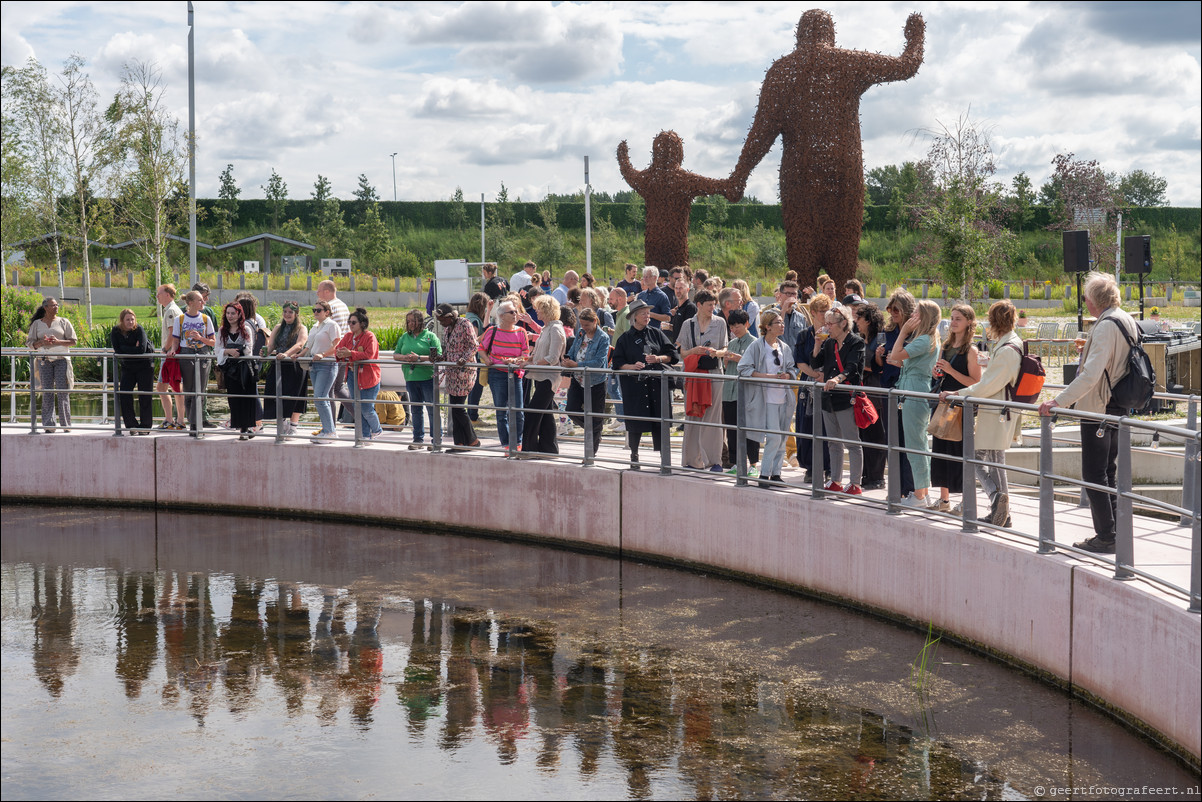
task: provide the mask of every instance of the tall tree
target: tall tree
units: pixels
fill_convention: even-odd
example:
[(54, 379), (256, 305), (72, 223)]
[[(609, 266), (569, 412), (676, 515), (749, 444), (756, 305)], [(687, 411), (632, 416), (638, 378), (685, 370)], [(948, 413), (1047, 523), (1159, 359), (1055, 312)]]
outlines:
[(312, 194), (313, 200), (319, 205), (324, 203), (327, 199), (331, 197), (331, 182), (324, 176), (318, 174), (317, 179), (314, 184), (314, 190)]
[(261, 185), (265, 198), (268, 202), (271, 211), (273, 232), (279, 230), (280, 219), (284, 217), (287, 205), (288, 195), (287, 185), (273, 167), (267, 185)]
[(464, 195), (461, 187), (457, 186), (451, 200), (452, 204), (450, 211), (450, 220), (453, 226), (457, 229), (461, 229), (465, 227), (467, 222), (467, 213)]
[(233, 237), (233, 227), (237, 220), (239, 207), (239, 197), (241, 190), (238, 186), (233, 174), (233, 163), (227, 163), (226, 167), (219, 176), (218, 201), (213, 210), (214, 226), (214, 237), (221, 243), (232, 241)]
[(89, 243), (94, 211), (90, 200), (105, 178), (109, 165), (108, 157), (110, 132), (99, 109), (99, 97), (85, 69), (86, 63), (82, 56), (74, 54), (66, 60), (58, 79), (56, 109), (64, 137), (65, 152), (71, 186), (74, 192), (75, 212), (73, 220), (82, 256), (87, 325), (92, 325), (92, 301), (90, 277)]
[[(11, 79), (11, 86), (6, 86), (3, 95), (6, 110), (12, 106), (12, 119), (6, 117), (3, 128), (6, 147), (11, 138), (19, 138), (25, 161), (25, 178), (28, 183), (28, 192), (23, 194), (29, 200), (34, 235), (58, 232), (63, 223), (61, 219), (60, 201), (66, 190), (67, 178), (62, 157), (64, 140), (61, 120), (56, 109), (57, 95), (50, 83), (46, 70), (31, 57), (20, 70), (12, 72), (5, 68), (6, 78)], [(49, 243), (53, 251), (60, 297), (64, 295), (61, 246), (61, 239), (56, 236)], [(7, 233), (10, 220), (5, 221), (5, 242), (18, 238)], [(4, 194), (6, 204), (10, 196), (7, 179)], [(9, 210), (6, 205), (4, 216), (9, 219)]]
[(1000, 189), (990, 182), (996, 167), (988, 130), (964, 114), (950, 127), (939, 122), (939, 128), (931, 132), (931, 143), (926, 161), (935, 183), (934, 191), (929, 193), (920, 210), (920, 227), (936, 238), (942, 272), (950, 281), (963, 287), (963, 297), (972, 300), (974, 281), (998, 272), (1011, 259), (1016, 243), (1016, 235), (998, 224), (1004, 210)]
[(135, 61), (124, 65), (121, 88), (105, 116), (116, 132), (111, 141), (113, 163), (122, 165), (122, 180), (118, 195), (119, 214), (129, 227), (138, 248), (148, 263), (154, 266), (156, 288), (162, 281), (162, 267), (166, 256), (170, 218), (186, 216), (186, 209), (172, 208), (172, 201), (178, 197), (177, 187), (183, 183), (187, 154), (178, 119), (166, 109), (162, 99), (165, 89), (160, 68), (147, 62)]
[(865, 186), (869, 202), (873, 205), (888, 205), (891, 198), (893, 190), (897, 185), (900, 178), (900, 168), (896, 165), (887, 165), (869, 170), (865, 177)]
[(366, 174), (359, 174), (358, 179), (358, 185), (354, 192), (353, 211), (354, 221), (358, 224), (364, 224), (366, 220), (367, 210), (370, 204), (378, 202), (380, 199), (374, 186), (370, 184)]
[(1125, 205), (1129, 207), (1142, 208), (1160, 207), (1169, 205), (1166, 195), (1168, 181), (1154, 173), (1150, 173), (1140, 169), (1135, 169), (1125, 174), (1119, 180), (1119, 192)]
[(383, 263), (387, 258), (392, 248), (392, 241), (387, 228), (380, 215), (379, 203), (375, 201), (370, 201), (367, 207), (365, 222), (359, 227), (359, 236), (362, 243), (362, 256), (368, 267), (378, 274), (382, 272)]
[(1032, 188), (1032, 182), (1025, 172), (1019, 172), (1012, 180), (1012, 193), (1013, 210), (1012, 219), (1014, 227), (1020, 232), (1024, 231), (1032, 222), (1034, 218), (1034, 208), (1035, 194)]

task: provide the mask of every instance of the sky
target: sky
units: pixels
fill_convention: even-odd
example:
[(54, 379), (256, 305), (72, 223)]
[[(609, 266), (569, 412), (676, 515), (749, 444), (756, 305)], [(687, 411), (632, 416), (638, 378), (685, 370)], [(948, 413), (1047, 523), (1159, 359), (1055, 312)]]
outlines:
[[(900, 55), (907, 14), (918, 11), (926, 21), (925, 62), (911, 81), (873, 86), (861, 98), (861, 121), (865, 169), (924, 158), (930, 142), (923, 133), (967, 115), (990, 130), (1001, 182), (1024, 170), (1037, 188), (1049, 178), (1055, 154), (1066, 151), (1120, 173), (1140, 168), (1168, 179), (1168, 200), (1175, 206), (1202, 206), (1202, 33), (1202, 3), (1042, 2), (793, 3), (477, 2), (458, 3), (208, 2), (195, 2), (198, 197), (216, 197), (219, 172), (231, 163), (244, 198), (259, 198), (273, 168), (285, 179), (291, 198), (310, 198), (318, 173), (331, 179), (335, 195), (349, 200), (363, 172), (385, 201), (395, 196), (400, 200), (447, 200), (459, 186), (468, 199), (494, 199), (503, 182), (512, 199), (539, 200), (549, 193), (573, 193), (584, 188), (583, 157), (590, 156), (592, 188), (613, 193), (626, 188), (613, 153), (627, 139), (635, 167), (646, 167), (654, 134), (668, 128), (684, 137), (686, 169), (717, 178), (731, 173), (755, 109), (763, 74), (773, 60), (793, 50), (797, 21), (807, 8), (824, 7), (835, 17), (839, 47)], [(106, 100), (116, 94), (124, 64), (149, 61), (162, 69), (168, 106), (187, 124), (187, 14), (184, 0), (169, 2), (3, 2), (0, 6), (0, 62), (17, 67), (33, 56), (54, 73), (73, 52), (85, 57), (95, 87)], [(747, 192), (768, 203), (776, 200), (780, 142), (752, 175)]]

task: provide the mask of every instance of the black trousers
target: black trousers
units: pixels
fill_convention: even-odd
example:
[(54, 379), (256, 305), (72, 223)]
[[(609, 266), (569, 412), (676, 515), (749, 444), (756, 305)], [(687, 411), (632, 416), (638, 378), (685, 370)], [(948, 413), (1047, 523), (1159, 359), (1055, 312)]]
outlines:
[(450, 395), (449, 399), (451, 404), (451, 420), (453, 444), (459, 446), (467, 446), (476, 444), (478, 440), (467, 409), (453, 405), (463, 405), (467, 400), (468, 396), (458, 396)]
[(605, 420), (602, 416), (605, 410), (606, 382), (602, 382), (592, 385), (589, 390), (590, 394), (590, 412), (597, 416), (590, 418), (587, 425), (582, 415), (573, 413), (583, 413), (584, 388), (579, 382), (572, 380), (567, 391), (566, 409), (573, 423), (584, 428), (592, 443), (592, 453), (596, 455)]
[[(805, 413), (806, 401), (799, 396), (795, 421), (795, 429), (800, 434), (813, 434), (814, 428), (814, 415)], [(799, 466), (805, 470), (812, 470), (812, 453), (813, 443), (812, 439), (797, 437), (797, 457)], [(823, 475), (830, 474), (830, 459), (829, 444), (824, 444), (822, 449), (823, 459)]]
[[(1111, 488), (1117, 488), (1117, 466), (1118, 444), (1117, 430), (1113, 427), (1082, 421), (1080, 429), (1082, 468), (1082, 480)], [(1117, 495), (1095, 490), (1086, 490), (1096, 535), (1102, 541), (1114, 542), (1116, 535)], [(1126, 414), (1126, 410), (1112, 408), (1108, 406), (1105, 414), (1114, 415)]]
[[(723, 423), (729, 426), (737, 426), (738, 401), (723, 401)], [(727, 429), (725, 433), (728, 457), (731, 463), (736, 463), (737, 457), (737, 431), (733, 429)], [(759, 442), (751, 438), (745, 438), (748, 465), (756, 465), (759, 461), (759, 452), (760, 446)]]
[[(150, 429), (153, 424), (153, 400), (152, 389), (154, 381), (154, 373), (150, 361), (142, 361), (136, 365), (128, 368), (120, 366), (120, 406), (123, 422), (127, 429)], [(134, 397), (132, 391), (136, 388), (138, 392), (138, 407), (139, 415), (135, 418), (134, 409)]]
[(533, 390), (525, 411), (522, 445), (522, 451), (555, 454), (559, 454), (556, 431), (556, 416), (550, 411), (554, 406), (553, 380), (533, 380)]

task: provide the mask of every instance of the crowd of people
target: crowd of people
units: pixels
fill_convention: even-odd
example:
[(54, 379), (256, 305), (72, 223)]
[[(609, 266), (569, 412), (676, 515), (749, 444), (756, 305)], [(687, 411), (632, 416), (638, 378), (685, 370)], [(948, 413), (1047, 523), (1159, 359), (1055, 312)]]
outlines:
[[(632, 468), (639, 468), (643, 434), (659, 453), (672, 394), (683, 401), (681, 465), (695, 470), (733, 473), (742, 450), (749, 475), (763, 487), (780, 487), (785, 463), (806, 470), (803, 482), (852, 496), (883, 487), (890, 427), (903, 450), (899, 476), (903, 507), (960, 513), (951, 495), (965, 493), (962, 442), (958, 436), (929, 436), (933, 401), (908, 395), (895, 411), (867, 387), (935, 394), (945, 405), (962, 396), (1006, 400), (1019, 375), (1022, 342), (1015, 330), (1017, 312), (1008, 299), (991, 304), (980, 340), (974, 308), (955, 304), (945, 322), (939, 305), (897, 289), (881, 310), (864, 299), (863, 286), (853, 278), (840, 289), (826, 275), (805, 289), (788, 273), (762, 310), (743, 280), (731, 283), (682, 266), (668, 270), (627, 264), (623, 281), (605, 288), (590, 274), (568, 271), (555, 287), (550, 274), (529, 261), (506, 282), (495, 264), (484, 264), (482, 291), (472, 296), (463, 315), (451, 304), (438, 304), (433, 331), (421, 310), (411, 310), (391, 357), (402, 364), (412, 435), (411, 449), (427, 449), (426, 421), (435, 426), (435, 382), (444, 388), (451, 405), (452, 452), (481, 446), (475, 428), (481, 406), (494, 408), (500, 447), (523, 459), (558, 454), (560, 398), (567, 418), (583, 428), (590, 452), (596, 452), (606, 427), (624, 436)], [(349, 310), (331, 281), (322, 281), (308, 328), (295, 302), (284, 303), (280, 322), (269, 331), (252, 293), (241, 293), (217, 315), (202, 283), (183, 295), (182, 310), (170, 283), (157, 288), (164, 334), (156, 350), (130, 308), (122, 311), (110, 339), (118, 361), (121, 417), (132, 434), (147, 435), (153, 426), (151, 385), (162, 396), (162, 429), (203, 428), (205, 406), (194, 390), (208, 387), (211, 365), (229, 398), (229, 426), (247, 440), (262, 431), (263, 416), (282, 419), (282, 435), (297, 435), (310, 385), (321, 428), (309, 435), (315, 444), (337, 439), (335, 403), (356, 403), (362, 439), (375, 439), (384, 432), (374, 403), (381, 388), (380, 346), (364, 308)], [(1084, 302), (1099, 322), (1112, 317), (1118, 326), (1095, 326), (1083, 347), (1081, 368), (1072, 384), (1039, 409), (1045, 415), (1060, 406), (1123, 415), (1110, 401), (1109, 388), (1125, 371), (1127, 335), (1138, 336), (1134, 321), (1120, 309), (1114, 279), (1095, 272), (1085, 282)], [(77, 335), (49, 297), (33, 319), (26, 344), (36, 350), (44, 430), (70, 429), (71, 348)], [(1018, 433), (1019, 415), (984, 406), (974, 420), (977, 476), (991, 503), (981, 522), (1012, 525), (1004, 460)], [(1086, 422), (1082, 427), (1084, 479), (1114, 488), (1117, 439), (1112, 428)], [(1096, 536), (1080, 546), (1090, 551), (1114, 552), (1115, 495), (1090, 489)], [(819, 460), (810, 440), (818, 417), (826, 440)], [(259, 394), (260, 361), (267, 365), (264, 394)], [(742, 417), (746, 440), (740, 444), (734, 427)], [(813, 379), (817, 392), (791, 381)], [(610, 402), (619, 418), (606, 423)], [(148, 355), (161, 353), (157, 371)], [(733, 376), (755, 379), (739, 387)]]

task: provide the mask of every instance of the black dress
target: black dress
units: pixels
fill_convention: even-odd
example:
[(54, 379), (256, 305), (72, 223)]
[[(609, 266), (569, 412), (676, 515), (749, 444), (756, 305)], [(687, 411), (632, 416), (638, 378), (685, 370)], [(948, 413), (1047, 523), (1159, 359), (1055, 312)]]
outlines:
[[(656, 363), (644, 369), (641, 375), (621, 375), (619, 379), (622, 391), (624, 414), (628, 416), (655, 418), (655, 421), (627, 420), (626, 427), (629, 434), (637, 436), (645, 432), (651, 432), (655, 450), (659, 451), (661, 376), (665, 365)], [(651, 353), (671, 357), (667, 365), (679, 362), (679, 353), (667, 335), (659, 329), (648, 326), (641, 330), (631, 327), (619, 337), (612, 353), (612, 364), (615, 369), (644, 360), (644, 356)]]
[[(963, 464), (957, 461), (940, 459), (938, 455), (962, 457), (962, 442), (945, 440), (932, 436), (932, 450), (934, 454), (931, 464), (931, 487), (947, 488), (950, 492), (963, 493)], [(966, 353), (958, 353), (948, 361), (955, 371), (968, 376), (968, 358)], [(956, 392), (966, 386), (950, 375), (945, 373), (938, 391)]]

